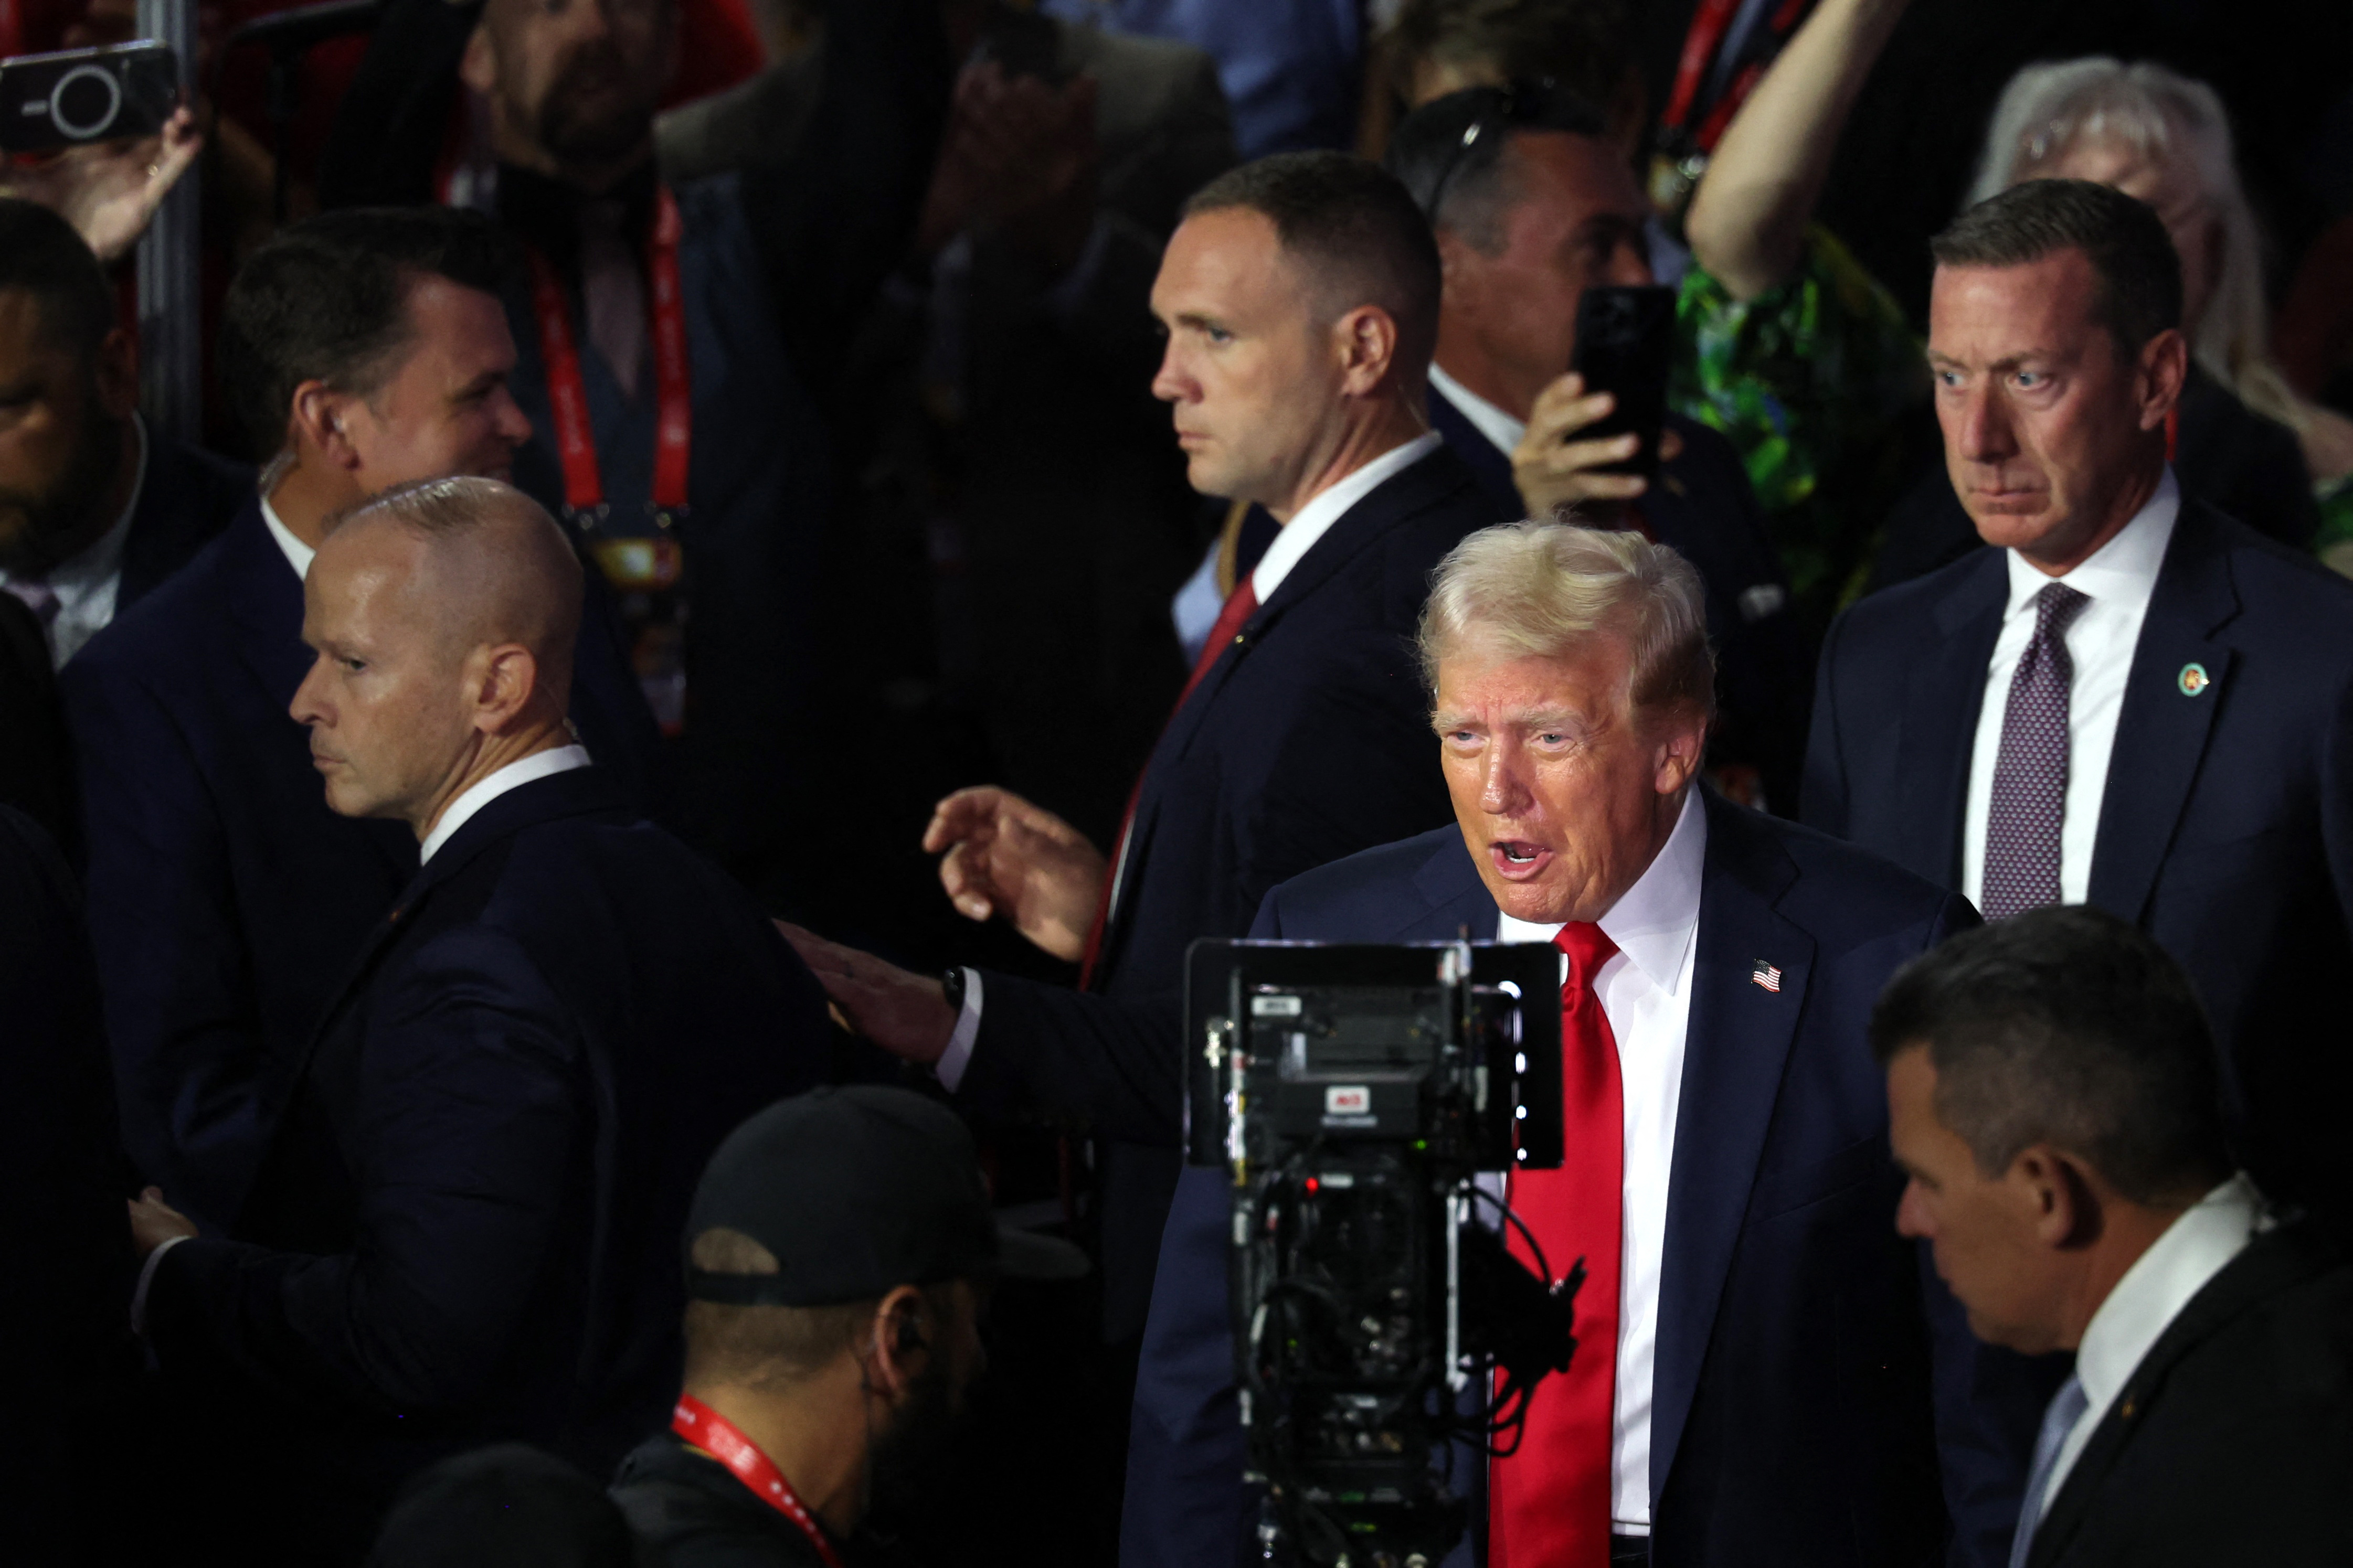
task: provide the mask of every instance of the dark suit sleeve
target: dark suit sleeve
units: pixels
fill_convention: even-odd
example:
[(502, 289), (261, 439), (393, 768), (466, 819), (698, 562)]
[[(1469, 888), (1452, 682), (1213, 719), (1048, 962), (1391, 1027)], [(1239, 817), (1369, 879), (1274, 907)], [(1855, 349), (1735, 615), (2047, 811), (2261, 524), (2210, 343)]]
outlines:
[(547, 1259), (568, 1182), (586, 1180), (580, 1040), (551, 989), (512, 941), (475, 927), (431, 942), (375, 991), (350, 1125), (339, 1131), (358, 1194), (357, 1233), (351, 1251), (319, 1258), (205, 1238), (178, 1246), (159, 1265), (148, 1306), (149, 1332), (161, 1358), (221, 1359), (248, 1377), (288, 1394), (393, 1413), (418, 1413), (459, 1407), (479, 1394), (532, 1309), (532, 1287)]
[[(1915, 1243), (1922, 1299), (1929, 1332), (1936, 1427), (1946, 1505), (1955, 1529), (1947, 1557), (1951, 1568), (2002, 1568), (2008, 1558), (2035, 1438), (2044, 1407), (2067, 1373), (2067, 1357), (2030, 1358), (1979, 1341), (1969, 1330), (1965, 1312), (1936, 1273), (1930, 1246)], [(1982, 922), (1967, 900), (1949, 895), (1931, 932), (1928, 948)]]
[(982, 1020), (967, 1068), (955, 1091), (961, 1103), (986, 1114), (1008, 1115), (1029, 1106), (1084, 1114), (1096, 1131), (1122, 1142), (1175, 1147), (1181, 1131), (1181, 997), (1176, 991), (1148, 996), (1113, 998), (1008, 975), (984, 974)]
[(64, 683), (79, 776), (86, 845), (85, 883), (128, 1153), (147, 1178), (163, 1185), (171, 1202), (204, 1221), (230, 1222), (265, 1149), (255, 1088), (268, 1070), (267, 1050), (254, 1023), (258, 1014), (222, 826), (185, 734), (158, 694), (120, 672), (75, 661)]
[(1848, 795), (1837, 696), (1839, 663), (1851, 626), (1851, 612), (1838, 616), (1827, 634), (1816, 671), (1816, 688), (1800, 799), (1801, 820), (1808, 826), (1842, 838), (1847, 833)]

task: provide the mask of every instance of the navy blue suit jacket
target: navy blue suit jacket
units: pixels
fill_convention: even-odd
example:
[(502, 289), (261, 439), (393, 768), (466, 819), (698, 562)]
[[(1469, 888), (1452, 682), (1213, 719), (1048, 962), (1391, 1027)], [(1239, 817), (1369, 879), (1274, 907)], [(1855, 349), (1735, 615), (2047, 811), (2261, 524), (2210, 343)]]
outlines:
[(149, 430), (147, 459), (124, 548), (114, 612), (119, 616), (184, 565), (224, 529), (254, 495), (254, 471), (249, 466), (217, 457), (206, 450), (163, 437)]
[[(1977, 919), (1965, 901), (1824, 837), (1711, 795), (1694, 976), (1672, 1168), (1651, 1419), (1652, 1563), (1665, 1567), (1917, 1563), (1937, 1558), (1952, 1519), (1955, 1563), (2003, 1562), (2049, 1378), (2047, 1370), (1978, 1345), (1923, 1248), (1896, 1236), (1893, 1218), (1904, 1181), (1889, 1155), (1884, 1082), (1866, 1047), (1866, 1019), (1882, 985), (1898, 966)], [(1168, 1223), (1136, 1397), (1121, 1561), (1197, 1568), (1240, 1560), (1246, 1514), (1227, 1282), (1231, 1187), (1215, 1169), (1187, 1168)], [(1365, 942), (1493, 940), (1498, 913), (1456, 826), (1354, 856), (1273, 889), (1250, 934), (1259, 938)], [(1782, 971), (1778, 994), (1751, 983), (1760, 959)]]
[(682, 1233), (694, 1185), (712, 1148), (750, 1113), (819, 1080), (828, 1053), (823, 994), (744, 890), (628, 807), (617, 785), (593, 767), (531, 782), (489, 802), (425, 864), (355, 955), (305, 1061), (237, 1241), (202, 1238), (174, 1248), (155, 1272), (148, 1330), (165, 1373), (219, 1389), (216, 1408), (305, 1440), (237, 1464), (275, 1507), (311, 1508), (332, 1531), (365, 1522), (402, 1475), (456, 1447), (506, 1438), (540, 1443), (601, 1476), (661, 1420), (678, 1384)]
[[(339, 973), (417, 868), (417, 843), (404, 824), (342, 818), (328, 808), (305, 734), (287, 710), (312, 658), (301, 640), (302, 589), (248, 491), (245, 508), (220, 538), (80, 650), (59, 675), (80, 786), (90, 919), (100, 963), (127, 1152), (185, 1211), (217, 1225), (235, 1220), (290, 1081), (291, 1066), (316, 1026)], [(655, 733), (602, 616), (583, 617), (572, 710), (590, 752), (641, 800), (651, 790)]]
[[(1709, 762), (1755, 767), (1761, 778), (1769, 807), (1785, 816), (1796, 815), (1814, 654), (1790, 607), (1785, 572), (1765, 530), (1763, 515), (1739, 458), (1721, 433), (1672, 413), (1667, 422), (1685, 444), (1682, 456), (1663, 468), (1641, 504), (1652, 536), (1680, 552), (1698, 570), (1705, 585), (1709, 638), (1717, 652), (1719, 711), (1709, 746)], [(1513, 478), (1509, 454), (1499, 449), (1435, 386), (1427, 396), (1430, 422), (1476, 477), (1495, 521), (1515, 521), (1527, 515)]]
[(76, 1454), (113, 1439), (121, 1382), (134, 1364), (121, 1306), (132, 1277), (121, 1198), (115, 1115), (95, 975), (70, 869), (31, 818), (0, 805), (0, 1252), (13, 1262), (0, 1276), (0, 1560), (21, 1562), (89, 1562), (93, 1510), (113, 1506)]
[(981, 1027), (960, 1094), (978, 1104), (1039, 1100), (1083, 1110), (1100, 1131), (1127, 1145), (1106, 1152), (1103, 1237), (1107, 1332), (1123, 1340), (1141, 1330), (1161, 1223), (1177, 1168), (1182, 1089), (1178, 1039), (1184, 951), (1197, 937), (1241, 935), (1267, 889), (1314, 866), (1451, 818), (1411, 639), (1435, 565), (1467, 533), (1493, 521), (1468, 471), (1441, 447), (1373, 489), (1307, 551), (1170, 721), (1148, 763), (1140, 789), (1119, 900), (1103, 935), (1093, 994), (988, 973)]
[[(2353, 1012), (2339, 981), (2353, 965), (2353, 584), (2201, 503), (2185, 500), (2147, 614), (2126, 685), (2095, 841), (2087, 901), (2142, 925), (2190, 971), (2226, 1057), (2239, 1154), (2274, 1199), (2302, 1199), (2353, 1215), (2353, 1144), (2344, 1137), (2340, 1110), (2353, 1092), (2353, 1053), (2344, 1048)], [(1858, 603), (1831, 627), (1820, 669), (1803, 807), (1807, 822), (1862, 845), (1945, 887), (1959, 886), (1968, 769), (1990, 658), (2009, 591), (2005, 552), (1987, 551)], [(2208, 684), (2185, 693), (2181, 672), (2199, 664)]]

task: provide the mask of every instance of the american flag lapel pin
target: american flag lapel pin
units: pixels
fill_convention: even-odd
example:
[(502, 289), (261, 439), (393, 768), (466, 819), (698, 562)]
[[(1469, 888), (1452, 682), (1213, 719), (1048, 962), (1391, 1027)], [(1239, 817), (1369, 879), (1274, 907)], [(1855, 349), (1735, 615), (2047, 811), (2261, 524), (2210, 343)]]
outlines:
[(1754, 984), (1769, 993), (1779, 994), (1781, 987), (1782, 970), (1763, 959), (1758, 959), (1754, 962), (1751, 979)]

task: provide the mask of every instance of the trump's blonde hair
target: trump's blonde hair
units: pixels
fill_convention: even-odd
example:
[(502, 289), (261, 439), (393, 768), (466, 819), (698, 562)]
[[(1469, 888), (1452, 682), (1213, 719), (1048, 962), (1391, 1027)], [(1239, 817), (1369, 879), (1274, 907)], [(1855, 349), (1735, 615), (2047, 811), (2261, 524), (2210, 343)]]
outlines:
[(1704, 587), (1696, 570), (1674, 550), (1631, 531), (1588, 528), (1566, 522), (1524, 521), (1485, 528), (1465, 537), (1440, 563), (1419, 621), (1417, 642), (1425, 682), (1435, 691), (1440, 660), (1464, 652), (1485, 658), (1566, 657), (1597, 635), (1621, 637), (1630, 651), (1629, 710), (1679, 711), (1711, 720), (1715, 712), (1715, 664), (1706, 632)]

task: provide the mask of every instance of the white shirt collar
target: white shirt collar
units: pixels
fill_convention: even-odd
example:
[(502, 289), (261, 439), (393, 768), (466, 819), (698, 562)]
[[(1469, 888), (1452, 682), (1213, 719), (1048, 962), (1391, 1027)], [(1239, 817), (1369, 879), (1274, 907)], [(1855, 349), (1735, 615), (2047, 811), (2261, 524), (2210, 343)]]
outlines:
[(277, 514), (269, 500), (265, 496), (259, 504), (263, 521), (299, 578), (306, 580), (308, 571), (316, 551), (297, 537)]
[(2139, 614), (2151, 597), (2179, 510), (2180, 491), (2170, 464), (2165, 467), (2152, 496), (2118, 533), (2070, 572), (2056, 579), (2030, 563), (2016, 550), (2007, 551), (2010, 587), (2007, 618), (2026, 612), (2042, 589), (2056, 580), (2092, 597)]
[[(1697, 930), (1703, 888), (1707, 833), (1704, 806), (1696, 786), (1690, 789), (1668, 841), (1636, 881), (1596, 923), (1635, 967), (1660, 990), (1672, 993), (1684, 971), (1684, 960)], [(1499, 910), (1497, 942), (1552, 943), (1563, 922), (1544, 924), (1524, 921)]]
[(1499, 450), (1508, 457), (1515, 451), (1525, 435), (1525, 422), (1476, 394), (1433, 363), (1429, 375), (1432, 385)]
[(1250, 582), (1259, 605), (1268, 604), (1288, 573), (1342, 516), (1377, 487), (1442, 446), (1442, 437), (1434, 431), (1425, 431), (1419, 437), (1376, 458), (1317, 493), (1279, 531), (1253, 570)]
[(428, 860), (465, 823), (499, 796), (540, 779), (590, 765), (592, 761), (585, 746), (574, 743), (535, 752), (499, 769), (472, 784), (448, 805), (419, 847), (419, 865)]
[(2094, 1425), (2168, 1325), (2189, 1303), (2250, 1242), (2262, 1216), (2262, 1196), (2243, 1173), (2217, 1186), (2175, 1220), (2116, 1283), (2087, 1324), (2076, 1355), (2075, 1373), (2087, 1398), (2087, 1423)]
[[(132, 487), (119, 517), (98, 539), (33, 581), (45, 587), (55, 596), (57, 610), (46, 629), (53, 663), (59, 667), (111, 620), (119, 595), (121, 572), (133, 520), (142, 493), (150, 446), (142, 419), (134, 412), (131, 421), (137, 438), (137, 458)], [(0, 585), (15, 581), (8, 574), (0, 574)]]

